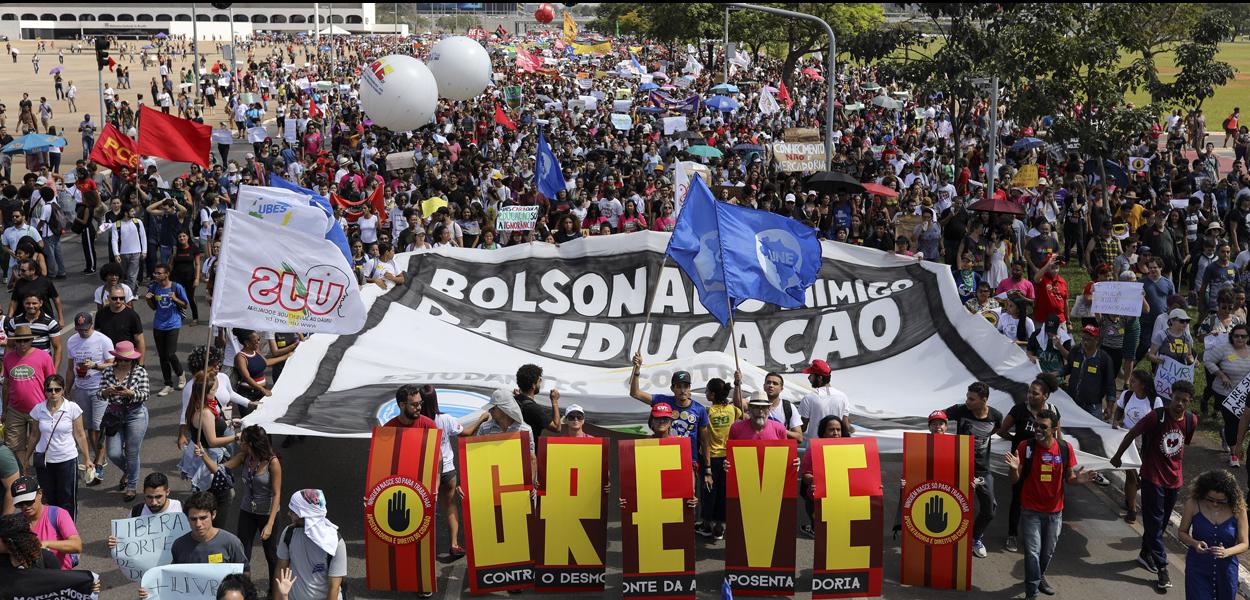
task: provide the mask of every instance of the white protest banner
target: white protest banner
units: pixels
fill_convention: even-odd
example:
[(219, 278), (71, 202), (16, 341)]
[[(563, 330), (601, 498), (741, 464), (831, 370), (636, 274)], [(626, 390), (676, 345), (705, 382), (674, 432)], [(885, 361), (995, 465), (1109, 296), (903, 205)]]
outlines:
[(683, 115), (679, 116), (664, 117), (662, 120), (665, 135), (671, 135), (677, 132), (686, 131), (687, 129), (687, 117)]
[(1193, 382), (1194, 374), (1194, 366), (1183, 364), (1170, 357), (1162, 356), (1163, 362), (1159, 366), (1156, 372), (1154, 381), (1156, 392), (1164, 398), (1171, 398), (1171, 393), (1174, 382), (1183, 381)]
[(1094, 283), (1091, 312), (1095, 314), (1106, 314), (1128, 316), (1141, 316), (1144, 295), (1142, 282), (1129, 282), (1108, 281)]
[(144, 574), (140, 586), (148, 593), (147, 600), (215, 600), (221, 580), (227, 575), (243, 572), (243, 563), (219, 563), (217, 564), (178, 564), (161, 566), (150, 569)]
[(295, 80), (294, 82), (297, 88), (303, 90), (307, 90), (311, 88), (311, 83), (309, 79), (305, 77), (302, 77)]
[(213, 298), (212, 324), (221, 327), (233, 327), (276, 332), (354, 334), (365, 325), (366, 311), (354, 273), (337, 246), (328, 240), (290, 228), (284, 228), (234, 210), (227, 210)]
[(613, 101), (613, 111), (615, 112), (624, 113), (629, 111), (632, 105), (632, 101), (627, 99), (618, 99)]
[(811, 142), (776, 142), (771, 145), (778, 170), (785, 172), (818, 171), (825, 169), (825, 151), (823, 143)]
[(586, 104), (581, 100), (570, 100), (567, 102), (568, 110), (573, 111), (578, 111), (586, 109)]
[(600, 90), (592, 90), (590, 95), (600, 102), (606, 99), (606, 93)]
[(586, 110), (597, 110), (598, 106), (598, 98), (592, 96), (582, 95), (578, 97), (584, 104)]
[(618, 130), (624, 130), (626, 131), (631, 129), (633, 125), (632, 117), (628, 114), (612, 113), (610, 117), (613, 127)]
[(1223, 406), (1239, 418), (1245, 409), (1247, 399), (1250, 394), (1250, 374), (1240, 380), (1232, 389), (1223, 402)]
[(257, 126), (246, 129), (246, 138), (249, 143), (263, 143), (268, 136), (267, 130), (261, 126)]
[(593, 81), (588, 78), (584, 78), (576, 80), (576, 85), (581, 89), (585, 90), (589, 90), (593, 85)]
[(539, 206), (508, 206), (500, 209), (496, 221), (496, 231), (528, 231), (534, 229), (539, 211)]
[[(519, 244), (495, 250), (440, 248), (397, 255), (396, 262), (407, 282), (387, 292), (365, 291), (372, 299), (370, 323), (355, 336), (310, 336), (285, 364), (280, 386), (246, 421), (278, 434), (369, 438), (373, 429), (396, 415), (395, 380), (429, 384), (439, 390), (440, 409), (457, 418), (475, 418), (489, 400), (482, 382), (509, 382), (517, 364), (532, 362), (560, 374), (561, 399), (579, 404), (603, 426), (620, 430), (646, 423), (649, 412), (640, 402), (622, 403), (631, 356), (641, 344), (644, 386), (653, 391), (667, 390), (674, 371), (704, 369), (709, 377), (733, 378), (735, 368), (730, 331), (708, 315), (680, 267), (663, 261), (670, 234), (641, 230), (629, 235), (587, 237), (572, 245)], [(922, 431), (935, 398), (961, 396), (972, 381), (990, 382), (990, 405), (1002, 412), (1023, 401), (1039, 368), (982, 316), (967, 313), (947, 265), (903, 260), (873, 249), (824, 241), (817, 282), (809, 289), (807, 305), (790, 310), (749, 300), (734, 315), (745, 387), (761, 386), (768, 370), (783, 374), (783, 399), (795, 403), (812, 390), (802, 370), (814, 358), (828, 361), (855, 414), (872, 414), (881, 452), (901, 452), (903, 430)], [(1049, 397), (1064, 416), (1064, 429), (1080, 452), (1077, 460), (1092, 469), (1110, 468), (1107, 458), (1125, 434), (1083, 411), (1060, 389)], [(416, 344), (398, 332), (415, 332), (440, 344)], [(1009, 442), (994, 443), (994, 453), (1007, 451)], [(655, 311), (644, 331), (648, 306)], [(1124, 464), (1138, 462), (1130, 451)]]
[(694, 78), (685, 76), (677, 77), (673, 82), (674, 86), (680, 89), (686, 89), (690, 87), (694, 80)]
[(311, 205), (309, 197), (297, 192), (280, 188), (240, 185), (238, 195), (237, 210), (280, 227), (293, 229), (317, 236), (323, 237), (332, 224), (329, 218), (322, 209)]
[(1169, 200), (1169, 203), (1172, 208), (1178, 210), (1185, 210), (1189, 205), (1189, 198), (1174, 198)]
[(683, 207), (685, 199), (692, 182), (692, 176), (700, 176), (706, 184), (711, 185), (710, 169), (705, 165), (691, 161), (678, 161), (674, 167), (674, 209), (672, 218), (676, 219)]
[(211, 135), (212, 142), (215, 144), (223, 144), (228, 145), (232, 144), (233, 139), (231, 130), (221, 129), (213, 129)]
[(146, 571), (155, 567), (170, 564), (172, 560), (171, 549), (173, 542), (181, 536), (189, 532), (189, 523), (184, 513), (168, 512), (127, 519), (113, 519), (112, 524), (112, 536), (117, 538), (117, 544), (111, 552), (123, 575), (132, 581), (139, 582)]
[(298, 137), (298, 129), (295, 118), (288, 118), (283, 129), (283, 139), (294, 147), (297, 143)]

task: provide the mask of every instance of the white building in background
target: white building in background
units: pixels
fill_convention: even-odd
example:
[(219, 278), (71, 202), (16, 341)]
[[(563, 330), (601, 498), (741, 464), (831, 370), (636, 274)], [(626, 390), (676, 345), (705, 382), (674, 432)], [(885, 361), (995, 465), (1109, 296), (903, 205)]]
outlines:
[[(159, 32), (173, 36), (192, 35), (192, 3), (114, 3), (98, 4), (56, 3), (6, 3), (0, 6), (0, 35), (6, 35), (11, 39), (67, 39), (104, 34), (122, 37), (150, 38)], [(408, 25), (377, 24), (377, 12), (390, 10), (393, 4), (361, 3), (233, 3), (229, 10), (220, 10), (206, 2), (195, 4), (198, 35), (203, 40), (229, 40), (232, 15), (235, 36), (249, 36), (254, 32), (309, 32), (335, 27), (335, 32), (364, 33), (407, 33)]]

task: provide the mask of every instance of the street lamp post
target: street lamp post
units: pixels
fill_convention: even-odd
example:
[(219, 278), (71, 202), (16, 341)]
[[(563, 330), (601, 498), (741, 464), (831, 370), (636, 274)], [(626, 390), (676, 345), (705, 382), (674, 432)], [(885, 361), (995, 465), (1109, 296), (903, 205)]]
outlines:
[(193, 78), (193, 86), (195, 103), (198, 105), (201, 101), (200, 94), (199, 55), (198, 52), (198, 29), (196, 5), (193, 1), (191, 4), (193, 28), (193, 62), (192, 66)]
[(726, 3), (727, 7), (745, 10), (754, 10), (787, 17), (807, 20), (817, 22), (824, 29), (829, 39), (827, 79), (828, 88), (827, 93), (825, 133), (825, 166), (827, 171), (831, 168), (832, 160), (834, 105), (836, 90), (836, 36), (829, 24), (822, 19), (813, 15), (771, 7), (740, 3)]
[(983, 89), (987, 82), (990, 87), (991, 99), (989, 131), (987, 137), (988, 142), (986, 172), (987, 188), (987, 200), (991, 200), (994, 196), (997, 175), (995, 167), (997, 158), (998, 128), (999, 79), (996, 75), (991, 78), (978, 78), (973, 80), (973, 84)]

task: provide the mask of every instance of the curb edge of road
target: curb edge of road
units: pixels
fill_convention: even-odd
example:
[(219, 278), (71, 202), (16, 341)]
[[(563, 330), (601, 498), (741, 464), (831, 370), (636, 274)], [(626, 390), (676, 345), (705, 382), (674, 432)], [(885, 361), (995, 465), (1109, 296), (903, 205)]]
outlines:
[[(1240, 596), (1250, 598), (1250, 570), (1238, 559), (1238, 592)], [(1174, 510), (1169, 517), (1169, 528), (1166, 535), (1180, 542), (1178, 537), (1181, 517), (1180, 513)], [(1123, 472), (1117, 470), (1106, 473), (1108, 479), (1112, 480), (1113, 486), (1122, 491), (1125, 480)], [(1119, 505), (1111, 496), (1109, 492), (1100, 486), (1096, 486), (1095, 492), (1099, 495), (1109, 504), (1116, 508), (1117, 516)]]

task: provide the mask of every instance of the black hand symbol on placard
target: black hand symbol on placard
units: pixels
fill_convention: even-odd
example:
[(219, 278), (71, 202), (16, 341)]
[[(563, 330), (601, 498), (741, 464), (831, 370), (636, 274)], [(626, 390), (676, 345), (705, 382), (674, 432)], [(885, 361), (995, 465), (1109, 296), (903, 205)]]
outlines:
[(410, 516), (410, 511), (406, 506), (406, 496), (402, 491), (396, 490), (391, 496), (388, 501), (387, 522), (391, 530), (397, 532), (402, 532), (407, 530), (409, 526)]
[(925, 526), (928, 531), (937, 534), (945, 531), (948, 524), (948, 518), (944, 508), (944, 501), (942, 497), (938, 495), (933, 495), (927, 502), (925, 508)]

